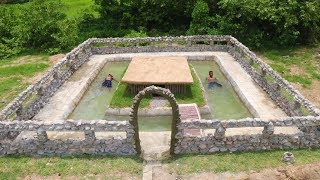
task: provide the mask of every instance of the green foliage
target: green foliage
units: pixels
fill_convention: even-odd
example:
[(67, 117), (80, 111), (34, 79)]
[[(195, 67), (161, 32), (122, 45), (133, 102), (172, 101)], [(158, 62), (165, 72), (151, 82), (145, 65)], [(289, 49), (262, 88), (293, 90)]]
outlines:
[[(134, 38), (141, 37), (139, 38), (146, 37), (147, 37), (147, 33), (145, 32), (144, 32), (141, 28), (140, 31), (131, 30), (130, 33), (127, 34), (123, 37), (128, 38)], [(147, 42), (143, 43), (138, 43), (135, 45), (140, 46), (147, 46), (151, 44)]]
[(47, 49), (45, 48), (56, 47), (63, 48), (68, 47), (75, 42), (76, 34), (76, 26), (73, 21), (67, 20), (65, 14), (60, 10), (62, 5), (60, 0), (59, 1), (45, 0), (32, 1), (32, 2), (25, 6), (21, 6), (19, 9), (19, 15), (18, 20), (23, 23), (19, 23), (16, 27), (15, 25), (14, 32), (15, 36), (25, 47), (42, 48)]
[(16, 20), (16, 16), (17, 16), (13, 10), (14, 9), (4, 6), (0, 6), (0, 55), (0, 59), (5, 58), (18, 54), (21, 50), (20, 44), (19, 43), (12, 33), (13, 29), (13, 26), (17, 23)]
[(29, 0), (0, 0), (0, 4), (13, 4), (22, 3), (29, 2)]
[(150, 0), (146, 1), (134, 0), (95, 0), (95, 3), (99, 6), (98, 11), (101, 18), (101, 22), (104, 22), (110, 26), (115, 30), (122, 29), (138, 29), (138, 27), (143, 27), (150, 31), (158, 31), (158, 30), (167, 32), (173, 29), (185, 29), (190, 21), (191, 17), (191, 12), (195, 3), (194, 0), (179, 0), (175, 1), (167, 0), (156, 1)]
[(222, 0), (218, 3), (223, 13), (217, 16), (219, 22), (218, 27), (221, 32), (234, 35), (246, 43), (252, 46), (260, 46), (264, 40), (270, 41), (279, 45), (292, 45), (298, 43), (308, 43), (317, 41), (319, 38), (320, 16), (318, 12), (320, 11), (320, 2), (317, 0), (299, 1), (295, 0), (290, 1), (284, 0), (275, 0), (271, 1), (267, 0)]
[(74, 20), (68, 19), (62, 10), (62, 5), (60, 0), (56, 1), (50, 0), (36, 0), (22, 5), (8, 6), (0, 6), (0, 14), (2, 18), (0, 20), (0, 58), (7, 58), (20, 52), (24, 49), (33, 49), (46, 50), (52, 48), (62, 50), (68, 50), (78, 42), (78, 29), (77, 22)]
[(320, 35), (320, 0), (307, 0), (303, 1), (293, 0), (289, 1), (285, 0), (199, 0), (179, 0), (175, 1), (167, 0), (148, 0), (144, 1), (136, 0), (82, 0), (78, 1), (72, 0), (34, 0), (27, 3), (4, 6), (0, 6), (0, 59), (6, 58), (18, 54), (26, 49), (32, 49), (46, 50), (51, 53), (62, 51), (67, 51), (76, 44), (91, 37), (123, 37), (161, 36), (166, 35), (171, 36), (189, 34), (231, 34), (247, 45), (255, 48), (266, 46), (285, 46), (318, 42)]
[(189, 30), (188, 30), (187, 34), (193, 35), (200, 34), (208, 34), (211, 24), (209, 14), (209, 8), (207, 3), (202, 0), (198, 0), (192, 12), (192, 19)]
[(147, 33), (141, 30), (139, 31), (131, 30), (130, 33), (127, 34), (123, 37), (128, 38), (144, 37), (147, 37)]

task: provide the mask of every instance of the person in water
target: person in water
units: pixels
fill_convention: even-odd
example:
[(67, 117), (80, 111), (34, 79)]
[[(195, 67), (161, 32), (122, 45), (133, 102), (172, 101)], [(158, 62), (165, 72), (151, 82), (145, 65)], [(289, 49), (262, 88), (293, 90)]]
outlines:
[(222, 87), (222, 86), (221, 84), (217, 82), (217, 78), (213, 75), (213, 71), (209, 71), (209, 75), (206, 79), (208, 84), (208, 88), (211, 89), (215, 87)]
[(118, 81), (115, 79), (114, 78), (112, 74), (108, 74), (108, 76), (107, 76), (102, 84), (103, 87), (112, 88), (112, 82), (114, 79), (117, 83)]

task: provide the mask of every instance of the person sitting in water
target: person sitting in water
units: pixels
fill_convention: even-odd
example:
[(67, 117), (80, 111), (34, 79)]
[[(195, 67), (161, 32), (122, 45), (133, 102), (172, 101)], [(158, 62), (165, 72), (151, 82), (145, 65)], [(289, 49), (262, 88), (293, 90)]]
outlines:
[(107, 76), (102, 84), (103, 87), (112, 88), (112, 81), (114, 80), (118, 82), (116, 79), (115, 80), (112, 74), (108, 74), (108, 76)]
[(213, 71), (209, 71), (209, 75), (206, 79), (208, 84), (208, 88), (211, 89), (215, 87), (222, 87), (222, 86), (221, 84), (217, 82), (217, 78), (213, 75)]

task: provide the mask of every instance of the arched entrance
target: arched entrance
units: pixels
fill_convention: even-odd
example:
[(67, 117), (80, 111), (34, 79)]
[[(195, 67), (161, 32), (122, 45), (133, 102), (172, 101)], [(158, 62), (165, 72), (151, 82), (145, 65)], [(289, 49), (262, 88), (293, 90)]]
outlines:
[(134, 141), (136, 148), (137, 153), (141, 155), (141, 148), (139, 136), (138, 117), (138, 110), (141, 100), (146, 96), (152, 94), (156, 94), (161, 96), (168, 100), (171, 106), (172, 110), (172, 115), (171, 132), (170, 153), (170, 154), (174, 154), (174, 147), (177, 141), (176, 137), (175, 137), (178, 131), (177, 124), (180, 123), (180, 119), (179, 108), (176, 100), (174, 96), (175, 95), (171, 93), (169, 89), (154, 86), (150, 86), (148, 87), (147, 87), (141, 91), (135, 96), (133, 100), (132, 111), (131, 117), (129, 122), (134, 128)]

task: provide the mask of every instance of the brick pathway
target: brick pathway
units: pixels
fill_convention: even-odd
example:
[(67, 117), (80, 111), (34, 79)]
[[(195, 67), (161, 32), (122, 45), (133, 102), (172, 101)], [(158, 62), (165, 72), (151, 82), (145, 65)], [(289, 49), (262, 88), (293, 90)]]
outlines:
[(182, 121), (185, 120), (190, 119), (194, 119), (198, 120), (201, 119), (198, 108), (199, 107), (195, 104), (179, 104), (179, 111), (181, 116), (180, 117)]
[[(179, 110), (181, 121), (188, 120), (200, 120), (201, 118), (197, 105), (193, 103), (194, 104), (179, 104)], [(202, 136), (203, 134), (203, 130), (201, 129), (184, 129), (184, 135), (187, 136)]]

